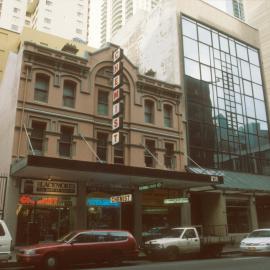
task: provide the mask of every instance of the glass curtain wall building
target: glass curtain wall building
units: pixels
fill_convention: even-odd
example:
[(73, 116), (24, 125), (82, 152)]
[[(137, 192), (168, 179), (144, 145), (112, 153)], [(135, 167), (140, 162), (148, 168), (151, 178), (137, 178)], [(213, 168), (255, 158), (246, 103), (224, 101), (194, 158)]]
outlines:
[(262, 80), (260, 59), (258, 50), (227, 35), (182, 15), (182, 30), (185, 76), (185, 85), (187, 97), (189, 154), (192, 159), (202, 166), (209, 168), (213, 168), (263, 174), (269, 174), (270, 155), (269, 142), (269, 131), (264, 94), (264, 89)]

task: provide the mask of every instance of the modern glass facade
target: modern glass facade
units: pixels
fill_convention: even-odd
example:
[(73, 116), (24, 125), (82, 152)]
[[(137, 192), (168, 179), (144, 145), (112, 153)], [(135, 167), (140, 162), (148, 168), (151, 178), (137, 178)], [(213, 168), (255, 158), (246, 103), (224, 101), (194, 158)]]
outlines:
[(210, 168), (224, 169), (263, 174), (270, 174), (270, 154), (269, 131), (261, 72), (260, 60), (258, 50), (231, 37), (184, 16), (182, 16), (182, 32), (185, 75), (185, 86), (187, 97), (188, 123), (189, 151), (190, 157), (202, 166)]

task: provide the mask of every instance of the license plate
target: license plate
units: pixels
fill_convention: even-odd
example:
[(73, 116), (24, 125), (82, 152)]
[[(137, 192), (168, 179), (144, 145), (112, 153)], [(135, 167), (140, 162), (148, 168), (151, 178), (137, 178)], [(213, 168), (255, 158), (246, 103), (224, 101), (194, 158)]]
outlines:
[(252, 251), (256, 250), (256, 247), (248, 247), (248, 250), (254, 250)]

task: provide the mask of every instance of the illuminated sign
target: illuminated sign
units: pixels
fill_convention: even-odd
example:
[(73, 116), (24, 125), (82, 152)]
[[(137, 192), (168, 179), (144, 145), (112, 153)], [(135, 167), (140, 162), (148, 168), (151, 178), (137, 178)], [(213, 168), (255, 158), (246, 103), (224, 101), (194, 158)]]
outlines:
[(124, 194), (126, 195), (114, 196), (110, 198), (111, 202), (122, 202), (120, 203), (127, 202), (131, 202), (132, 200), (132, 194)]
[(60, 181), (37, 180), (27, 179), (22, 179), (21, 184), (21, 193), (34, 194), (40, 194), (61, 195), (77, 195), (77, 183), (72, 182)]
[(122, 115), (124, 110), (123, 95), (123, 89), (119, 87), (121, 87), (123, 83), (123, 64), (121, 61), (123, 57), (123, 50), (120, 48), (116, 48), (118, 49), (114, 50), (112, 55), (113, 61), (113, 76), (112, 80), (113, 96), (112, 117), (112, 132), (113, 130), (112, 139), (112, 145), (116, 145), (116, 144), (120, 143), (122, 137), (119, 133), (119, 129), (123, 128), (123, 117)]
[(154, 183), (146, 185), (140, 186), (139, 185), (139, 190), (142, 191), (148, 190), (150, 189), (154, 189), (161, 188), (163, 184), (161, 183), (163, 182), (157, 182), (159, 183)]
[(113, 202), (109, 199), (105, 198), (91, 198), (87, 199), (87, 203), (86, 201), (87, 206), (94, 206), (111, 207), (120, 207), (120, 203), (118, 202)]
[(164, 204), (178, 204), (189, 203), (189, 199), (184, 197), (182, 198), (176, 198), (164, 199)]
[(64, 200), (61, 198), (55, 197), (35, 196), (25, 195), (21, 195), (19, 199), (19, 203), (23, 205), (39, 205), (58, 206), (72, 206), (72, 201), (70, 200)]

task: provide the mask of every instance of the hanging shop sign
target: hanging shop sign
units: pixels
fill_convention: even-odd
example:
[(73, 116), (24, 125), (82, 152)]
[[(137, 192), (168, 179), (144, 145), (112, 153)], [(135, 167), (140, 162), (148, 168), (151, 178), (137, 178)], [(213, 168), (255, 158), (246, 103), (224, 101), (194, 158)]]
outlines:
[(64, 181), (58, 181), (38, 180), (26, 179), (22, 179), (21, 184), (21, 193), (30, 194), (40, 194), (61, 195), (77, 195), (77, 183)]
[(132, 200), (132, 194), (124, 194), (126, 195), (114, 196), (113, 196), (110, 198), (111, 202), (120, 202), (122, 203), (127, 202), (131, 202)]
[(156, 182), (158, 183), (154, 183), (145, 185), (139, 186), (139, 191), (143, 191), (151, 189), (156, 189), (161, 188), (163, 184), (161, 183), (163, 182)]
[(164, 199), (164, 204), (180, 204), (189, 203), (189, 198), (183, 197), (181, 198), (176, 198)]
[(121, 142), (121, 137), (119, 131), (119, 130), (123, 128), (123, 114), (124, 108), (123, 93), (123, 89), (121, 88), (123, 83), (123, 64), (121, 61), (123, 57), (123, 49), (119, 48), (117, 48), (113, 53), (112, 57), (113, 59), (113, 79), (112, 77), (113, 85), (113, 102), (112, 109), (113, 107), (112, 116), (112, 132), (113, 130), (112, 139), (112, 145), (115, 145)]

